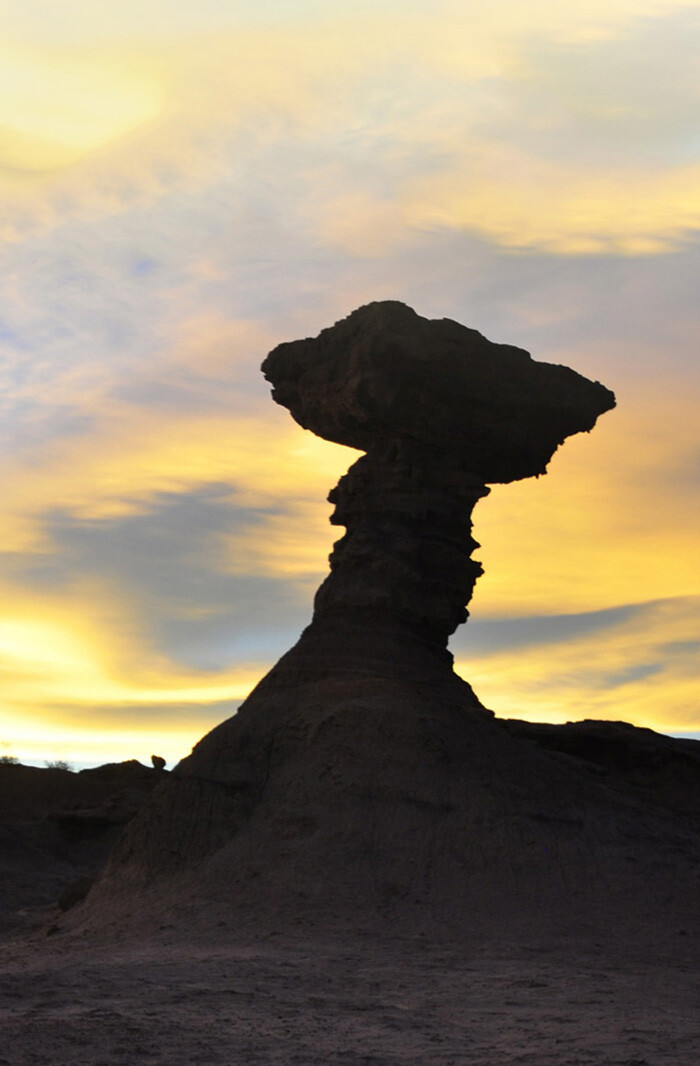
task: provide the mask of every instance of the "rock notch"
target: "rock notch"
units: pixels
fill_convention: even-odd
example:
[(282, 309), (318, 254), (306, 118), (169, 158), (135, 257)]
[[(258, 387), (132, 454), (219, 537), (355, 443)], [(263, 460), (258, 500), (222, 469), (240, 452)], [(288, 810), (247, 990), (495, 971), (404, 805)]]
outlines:
[(600, 765), (496, 721), (452, 668), (446, 640), (462, 620), (481, 566), (472, 559), (471, 510), (492, 483), (540, 475), (566, 436), (593, 428), (598, 416), (614, 406), (613, 393), (564, 367), (535, 362), (521, 349), (493, 343), (450, 320), (428, 321), (398, 302), (382, 302), (361, 308), (316, 338), (278, 346), (263, 363), (276, 400), (313, 433), (365, 451), (332, 492), (333, 522), (348, 529), (332, 551), (330, 574), (317, 593), (313, 619), (296, 644), (261, 681), (235, 715), (211, 731), (159, 786), (133, 821), (80, 912), (93, 924), (122, 909), (132, 924), (139, 910), (151, 922), (179, 913), (191, 921), (286, 923), (319, 918), (366, 923), (389, 914), (413, 929), (430, 920), (451, 928), (490, 917), (578, 912), (601, 907), (619, 924), (634, 908), (673, 911), (673, 898), (687, 898), (688, 855), (698, 829), (676, 822), (666, 806), (605, 786)]

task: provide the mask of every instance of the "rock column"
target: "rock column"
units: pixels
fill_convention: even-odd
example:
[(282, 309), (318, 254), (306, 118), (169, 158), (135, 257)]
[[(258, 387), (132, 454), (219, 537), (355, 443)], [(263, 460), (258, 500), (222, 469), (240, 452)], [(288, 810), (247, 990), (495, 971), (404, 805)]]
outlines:
[(476, 502), (490, 491), (447, 453), (406, 438), (398, 438), (373, 447), (348, 470), (328, 498), (336, 506), (330, 523), (347, 527), (347, 532), (336, 544), (330, 559), (331, 572), (316, 594), (314, 624), (325, 626), (352, 619), (359, 625), (370, 621), (407, 627), (436, 651), (444, 651), (450, 634), (468, 617), (467, 606), (483, 567), (470, 554), (479, 544), (471, 537), (471, 513)]

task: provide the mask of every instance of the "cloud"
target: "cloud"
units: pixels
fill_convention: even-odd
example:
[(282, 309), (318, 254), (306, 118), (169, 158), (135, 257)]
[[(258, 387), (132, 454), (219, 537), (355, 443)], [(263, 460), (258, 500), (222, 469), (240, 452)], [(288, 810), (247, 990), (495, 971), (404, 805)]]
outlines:
[[(76, 43), (57, 38), (36, 54), (10, 36), (13, 61), (42, 76), (18, 75), (13, 82), (13, 161), (6, 191), (6, 239), (18, 241), (72, 218), (91, 218), (151, 208), (172, 198), (254, 177), (262, 200), (277, 201), (300, 218), (318, 207), (319, 236), (333, 246), (371, 256), (412, 241), (411, 233), (435, 226), (465, 228), (510, 249), (544, 249), (557, 254), (630, 254), (668, 252), (698, 225), (695, 109), (684, 102), (692, 91), (698, 3), (666, 0), (624, 0), (569, 10), (546, 0), (525, 7), (499, 0), (491, 6), (468, 12), (451, 2), (426, 12), (420, 4), (407, 6), (398, 21), (394, 3), (360, 11), (342, 3), (330, 15), (315, 5), (291, 5), (286, 20), (264, 26), (234, 10), (205, 4), (197, 18), (198, 33), (156, 5), (141, 17), (129, 8), (118, 19), (133, 36), (108, 42), (79, 8), (71, 9), (84, 38)], [(664, 66), (663, 89), (649, 90), (649, 70), (657, 71), (659, 38), (678, 60)], [(648, 158), (660, 137), (668, 139), (671, 124), (677, 143), (672, 157)], [(28, 176), (33, 167), (63, 170), (45, 183)], [(610, 98), (600, 99), (599, 81), (609, 85)], [(353, 243), (353, 219), (364, 235)]]
[(140, 737), (160, 738), (169, 758), (181, 757), (206, 727), (216, 723), (223, 707), (230, 715), (270, 666), (263, 649), (248, 648), (233, 662), (231, 639), (228, 656), (221, 650), (220, 664), (188, 665), (197, 655), (183, 655), (179, 661), (158, 645), (161, 634), (150, 625), (148, 588), (140, 602), (131, 587), (114, 580), (117, 564), (108, 574), (92, 574), (87, 559), (78, 573), (70, 571), (70, 558), (59, 582), (15, 583), (2, 579), (3, 610), (0, 622), (0, 666), (3, 676), (3, 738), (20, 757), (37, 757), (29, 753), (52, 746), (52, 757), (84, 758), (80, 751), (88, 748), (100, 758), (132, 757)]
[[(205, 484), (189, 491), (157, 494), (138, 512), (121, 516), (87, 519), (56, 511), (43, 522), (52, 550), (43, 558), (31, 560), (21, 574), (25, 586), (38, 589), (68, 590), (78, 576), (101, 583), (105, 600), (116, 599), (137, 618), (143, 647), (137, 654), (142, 662), (148, 648), (171, 661), (173, 668), (216, 672), (253, 657), (263, 662), (282, 654), (311, 616), (310, 598), (297, 581), (298, 569), (287, 561), (268, 575), (263, 568), (251, 568), (241, 556), (252, 545), (267, 541), (268, 511), (237, 506), (234, 484)], [(324, 563), (322, 553), (313, 560), (316, 584)], [(140, 667), (130, 659), (120, 670), (133, 675)], [(286, 519), (283, 500), (279, 503), (280, 518)]]
[[(53, 731), (57, 719), (70, 718), (69, 708), (89, 708), (96, 727), (118, 736), (117, 721), (129, 706), (148, 706), (150, 729), (168, 732), (171, 706), (200, 706), (240, 700), (295, 638), (310, 616), (310, 566), (322, 571), (327, 545), (312, 563), (308, 543), (311, 511), (328, 543), (332, 535), (319, 505), (337, 475), (338, 454), (348, 451), (308, 436), (265, 398), (264, 414), (257, 413), (246, 345), (256, 347), (264, 335), (257, 326), (207, 319), (184, 331), (179, 346), (133, 376), (113, 370), (109, 387), (90, 387), (77, 399), (87, 404), (93, 418), (82, 433), (57, 436), (49, 450), (42, 441), (8, 459), (3, 470), (4, 542), (0, 562), (3, 609), (0, 621), (0, 650), (6, 712), (16, 731), (37, 720)], [(282, 568), (272, 562), (286, 526), (298, 548), (281, 552)], [(165, 405), (158, 386), (162, 381), (170, 385)], [(266, 544), (265, 523), (270, 521), (274, 543)]]
[[(323, 570), (333, 536), (325, 518), (330, 508), (321, 502), (349, 463), (338, 454), (347, 450), (315, 440), (292, 424), (279, 426), (274, 417), (232, 419), (229, 414), (187, 416), (174, 411), (169, 416), (125, 417), (110, 425), (106, 419), (102, 432), (66, 440), (54, 446), (52, 457), (37, 468), (18, 463), (4, 473), (4, 542), (0, 568), (15, 581), (26, 581), (22, 574), (33, 567), (41, 581), (47, 580), (53, 569), (69, 574), (91, 564), (89, 556), (80, 555), (79, 538), (84, 532), (83, 553), (103, 537), (105, 570), (109, 568), (110, 551), (115, 561), (124, 552), (120, 581), (125, 588), (138, 579), (139, 558), (120, 546), (119, 537), (142, 536), (144, 549), (164, 536), (162, 566), (177, 568), (177, 555), (173, 555), (180, 520), (185, 522), (182, 532), (196, 538), (198, 514), (203, 522), (216, 515), (217, 550), (209, 565), (221, 573), (261, 576), (260, 595), (264, 592), (262, 579), (268, 578), (296, 583), (308, 600), (308, 587)], [(73, 540), (70, 567), (59, 549), (62, 537)], [(220, 500), (206, 502), (210, 485), (219, 485)], [(199, 590), (194, 586), (189, 590), (195, 602)], [(166, 601), (160, 602), (160, 612), (166, 612)]]
[(565, 255), (632, 255), (664, 253), (681, 246), (700, 225), (696, 120), (698, 97), (694, 65), (700, 31), (698, 5), (612, 5), (610, 23), (592, 36), (585, 32), (588, 16), (600, 20), (600, 12), (591, 4), (579, 21), (583, 36), (567, 32), (566, 24), (576, 25), (576, 17), (543, 25), (529, 7), (522, 10), (529, 27), (508, 18), (504, 39), (510, 39), (509, 60), (469, 94), (460, 108), (443, 109), (442, 121), (433, 122), (433, 151), (442, 139), (446, 159), (429, 174), (413, 175), (401, 188), (401, 202), (409, 225), (456, 227), (479, 233), (513, 251), (536, 250)]
[(625, 622), (639, 610), (638, 605), (628, 604), (623, 606), (574, 614), (538, 615), (484, 619), (478, 617), (470, 619), (467, 629), (460, 629), (452, 640), (453, 647), (461, 655), (469, 654), (481, 658), (505, 652), (521, 651), (536, 646), (547, 646), (560, 643), (570, 643), (593, 633), (600, 637), (608, 627), (615, 627)]
[(597, 172), (543, 160), (515, 149), (484, 145), (472, 148), (462, 163), (446, 174), (412, 181), (406, 191), (406, 214), (414, 226), (458, 227), (478, 232), (513, 251), (540, 250), (550, 254), (577, 255), (637, 255), (667, 253), (683, 245), (700, 227), (700, 203), (697, 192), (700, 181), (700, 164), (669, 171), (666, 167), (640, 177), (632, 161), (613, 174), (604, 164)]
[(457, 660), (458, 671), (469, 680), (482, 701), (502, 717), (519, 717), (535, 721), (560, 722), (585, 718), (623, 720), (669, 732), (700, 730), (700, 709), (697, 698), (700, 671), (697, 654), (697, 643), (700, 595), (631, 605), (580, 620), (565, 619), (561, 634), (554, 634), (548, 623), (532, 618), (533, 640), (523, 655), (522, 633), (508, 646), (508, 626), (504, 635), (506, 646), (497, 641), (493, 651), (469, 650), (468, 629)]

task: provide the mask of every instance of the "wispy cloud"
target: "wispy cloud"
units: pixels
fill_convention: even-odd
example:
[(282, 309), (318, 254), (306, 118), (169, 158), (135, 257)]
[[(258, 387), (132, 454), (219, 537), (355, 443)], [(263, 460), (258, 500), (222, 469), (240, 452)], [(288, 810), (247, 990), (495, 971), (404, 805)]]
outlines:
[(700, 614), (700, 596), (636, 604), (596, 618), (591, 627), (584, 615), (577, 631), (573, 620), (565, 620), (560, 634), (556, 635), (539, 619), (531, 619), (532, 641), (524, 648), (522, 631), (509, 648), (501, 646), (487, 652), (482, 648), (470, 653), (467, 635), (457, 659), (457, 670), (467, 677), (484, 703), (503, 717), (519, 717), (536, 721), (560, 722), (585, 718), (623, 720), (669, 732), (692, 731), (698, 724), (697, 692), (700, 679), (698, 618)]
[[(398, 21), (393, 3), (360, 12), (341, 3), (330, 16), (313, 5), (290, 5), (287, 18), (272, 25), (205, 3), (192, 33), (191, 18), (154, 8), (143, 19), (129, 10), (118, 20), (111, 38), (77, 7), (72, 14), (81, 38), (18, 51), (16, 38), (9, 39), (4, 146), (8, 198), (7, 237), (16, 240), (69, 217), (90, 218), (154, 204), (180, 191), (212, 187), (236, 174), (257, 172), (261, 191), (303, 211), (309, 182), (322, 215), (321, 235), (352, 251), (352, 225), (341, 225), (332, 205), (342, 205), (371, 235), (374, 223), (388, 241), (406, 242), (406, 232), (434, 225), (469, 229), (510, 248), (540, 248), (563, 254), (605, 252), (633, 254), (669, 251), (698, 223), (697, 174), (693, 69), (700, 23), (696, 1), (624, 0), (568, 11), (548, 2), (519, 7), (500, 0), (483, 10), (446, 3), (430, 10), (409, 4)], [(677, 58), (658, 87), (659, 35)], [(36, 173), (63, 172), (37, 185)], [(370, 255), (383, 245), (369, 238)], [(274, 162), (285, 158), (277, 178)], [(27, 34), (26, 17), (16, 31)]]

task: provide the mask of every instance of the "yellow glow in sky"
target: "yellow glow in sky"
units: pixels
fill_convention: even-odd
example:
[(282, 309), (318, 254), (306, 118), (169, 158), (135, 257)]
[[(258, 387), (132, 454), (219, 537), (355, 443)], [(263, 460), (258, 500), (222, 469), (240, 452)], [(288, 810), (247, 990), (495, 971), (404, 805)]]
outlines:
[[(222, 179), (232, 162), (245, 164), (247, 148), (289, 143), (289, 152), (373, 131), (367, 149), (380, 148), (360, 181), (354, 167), (344, 174), (341, 159), (319, 167), (314, 150), (302, 165), (314, 187), (310, 199), (321, 238), (353, 255), (376, 257), (411, 243), (413, 233), (432, 227), (468, 230), (513, 250), (535, 249), (564, 255), (668, 253), (700, 222), (699, 167), (692, 153), (646, 158), (658, 134), (652, 123), (640, 141), (632, 139), (627, 161), (604, 151), (599, 159), (567, 158), (566, 137), (576, 144), (578, 126), (585, 118), (592, 148), (604, 143), (614, 116), (623, 146), (628, 126), (645, 128), (649, 79), (637, 72), (621, 103), (588, 104), (586, 86), (565, 85), (565, 71), (553, 69), (541, 85), (535, 45), (549, 49), (620, 42), (637, 26), (700, 9), (697, 0), (622, 0), (574, 6), (496, 0), (479, 7), (448, 3), (426, 10), (411, 8), (397, 26), (395, 11), (355, 15), (344, 3), (320, 18), (290, 4), (291, 20), (257, 27), (202, 4), (200, 34), (163, 9), (149, 11), (146, 53), (129, 48), (129, 32), (140, 40), (143, 28), (135, 7), (115, 19), (121, 33), (107, 51), (94, 25), (98, 45), (35, 47), (14, 40), (0, 47), (0, 161), (9, 173), (46, 173), (72, 167), (74, 178), (60, 187), (63, 203), (70, 196), (74, 213), (123, 210), (122, 194), (104, 188), (116, 180), (134, 198), (158, 199), (170, 190), (156, 175), (185, 173), (202, 190)], [(396, 159), (421, 145), (427, 161), (378, 192), (366, 178), (376, 168), (392, 172)], [(64, 219), (49, 200), (35, 203), (35, 224), (52, 225)], [(426, 98), (396, 106), (411, 87), (408, 70), (423, 80)], [(95, 149), (109, 150), (109, 164), (94, 173), (80, 165)], [(519, 120), (504, 121), (533, 87), (539, 92)], [(124, 136), (150, 122), (152, 128), (134, 153)], [(250, 132), (229, 158), (226, 141), (242, 129)], [(68, 5), (67, 19), (85, 20), (82, 6)], [(563, 135), (560, 120), (572, 127)]]
[(610, 174), (582, 166), (577, 169), (518, 153), (505, 153), (494, 144), (469, 157), (459, 170), (415, 180), (406, 192), (406, 216), (416, 225), (455, 227), (480, 233), (513, 250), (538, 249), (552, 254), (575, 255), (607, 254), (644, 255), (673, 251), (691, 230), (700, 228), (700, 166), (681, 167), (675, 170), (641, 174), (637, 172)]
[[(145, 753), (135, 748), (161, 745), (170, 761), (182, 757), (197, 739), (202, 729), (195, 711), (211, 704), (230, 704), (230, 714), (260, 679), (265, 666), (254, 662), (214, 673), (174, 672), (171, 665), (151, 654), (145, 644), (131, 649), (131, 667), (116, 661), (112, 641), (121, 639), (104, 625), (89, 627), (89, 607), (75, 605), (72, 612), (63, 608), (62, 616), (51, 618), (52, 605), (36, 603), (37, 619), (6, 614), (0, 622), (0, 671), (3, 677), (3, 720), (0, 735), (0, 753), (14, 753), (27, 760), (43, 756), (70, 760), (105, 761), (122, 758), (144, 757)], [(169, 722), (168, 708), (180, 708), (190, 704), (192, 725), (183, 725), (181, 711)], [(157, 710), (157, 725), (148, 713), (149, 705)], [(128, 715), (130, 704), (139, 710), (136, 716)], [(54, 738), (47, 743), (47, 731)]]
[(105, 63), (86, 54), (66, 57), (60, 53), (31, 52), (6, 43), (0, 46), (0, 168), (19, 171), (48, 172), (73, 164), (91, 151), (117, 140), (137, 127), (156, 118), (161, 108), (160, 90), (156, 83), (141, 72), (134, 71), (124, 59)]
[[(547, 477), (493, 487), (491, 495), (476, 506), (473, 532), (482, 545), (475, 553), (487, 570), (477, 585), (473, 607), (480, 617), (552, 614), (597, 610), (622, 604), (700, 594), (700, 570), (695, 563), (700, 522), (700, 495), (692, 483), (696, 432), (695, 401), (659, 391), (657, 396), (617, 397), (621, 406), (603, 416), (590, 435), (582, 434), (567, 441), (551, 462)], [(679, 471), (670, 479), (669, 470)], [(684, 491), (683, 479), (690, 481)]]
[(698, 728), (698, 693), (700, 678), (697, 656), (689, 659), (684, 649), (698, 645), (698, 613), (700, 597), (654, 603), (632, 617), (573, 640), (546, 641), (504, 651), (459, 655), (455, 669), (470, 682), (484, 704), (500, 716), (555, 723), (586, 718), (620, 720), (664, 731), (691, 731)]

